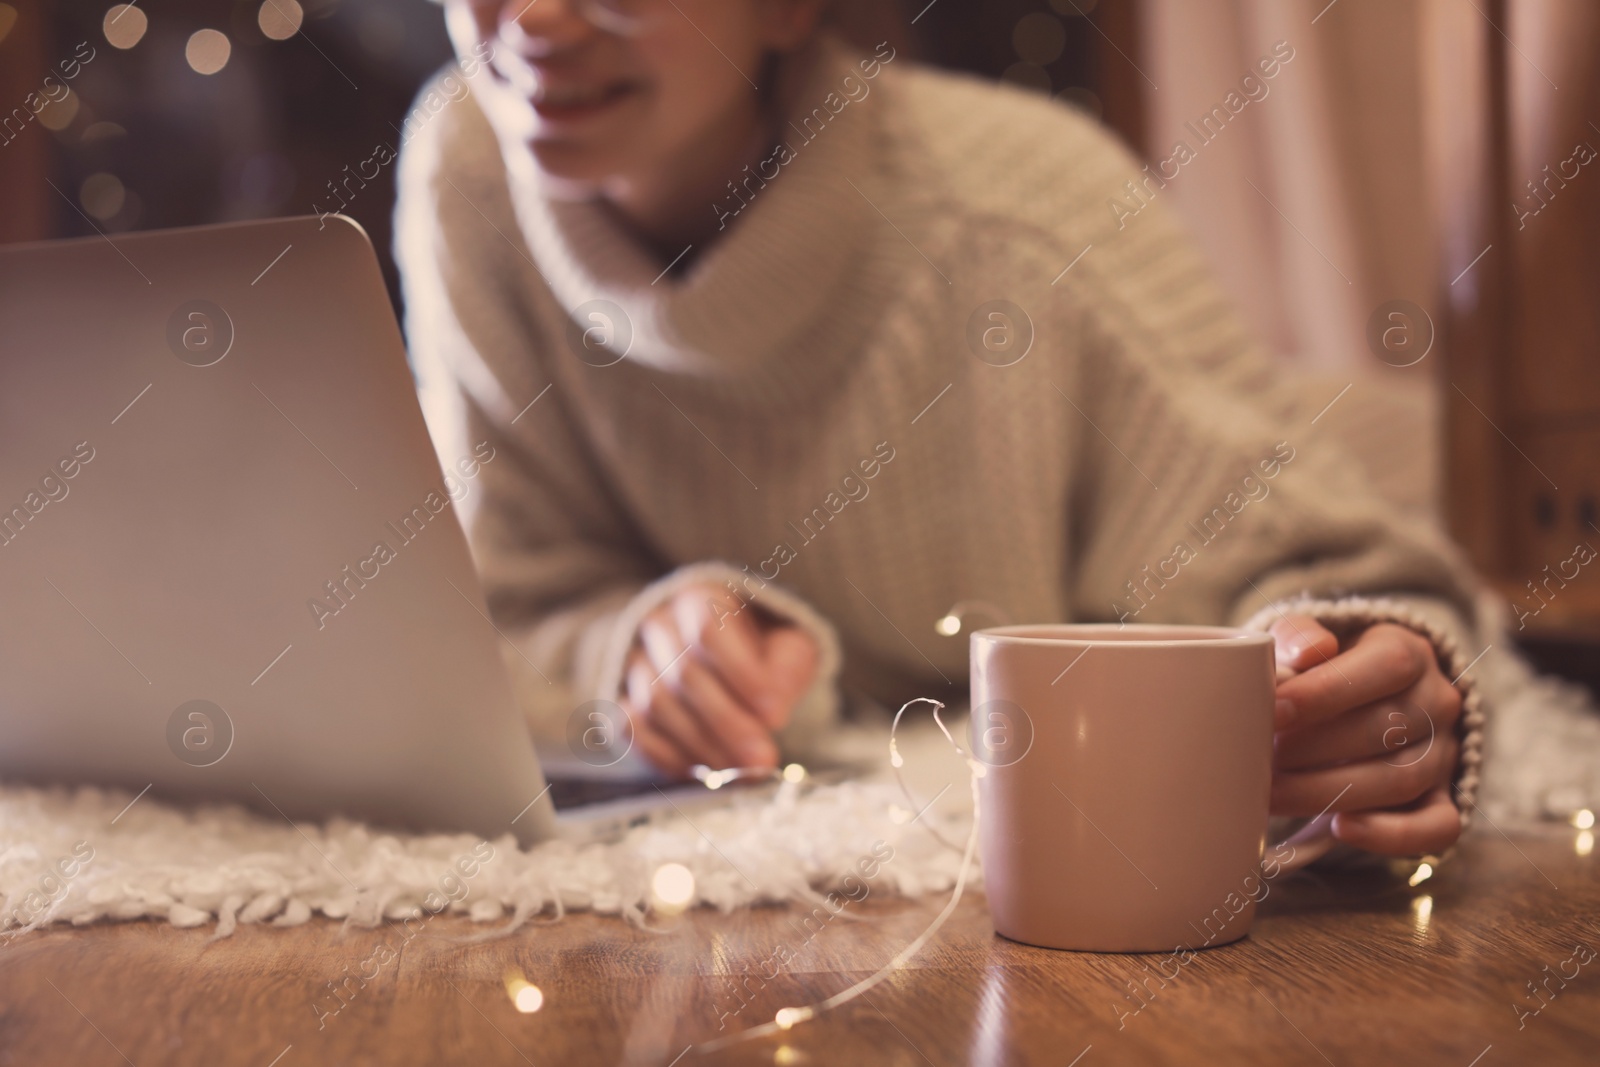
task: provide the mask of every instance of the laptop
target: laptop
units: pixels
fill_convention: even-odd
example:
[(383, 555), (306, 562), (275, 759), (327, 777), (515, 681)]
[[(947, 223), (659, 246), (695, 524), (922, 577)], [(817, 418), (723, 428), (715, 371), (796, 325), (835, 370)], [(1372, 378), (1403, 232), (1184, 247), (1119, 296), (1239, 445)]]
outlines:
[[(353, 220), (331, 215), (0, 247), (0, 780), (101, 784), (172, 799), (232, 800), (287, 820), (351, 816), (385, 826), (516, 836), (524, 845), (554, 836), (604, 837), (668, 802), (654, 782), (609, 780), (549, 789), (501, 659), (504, 637), (491, 621), (453, 505), (484, 456), (436, 457), (419, 405), (400, 333), (368, 237)], [(558, 818), (552, 792), (576, 805)]]

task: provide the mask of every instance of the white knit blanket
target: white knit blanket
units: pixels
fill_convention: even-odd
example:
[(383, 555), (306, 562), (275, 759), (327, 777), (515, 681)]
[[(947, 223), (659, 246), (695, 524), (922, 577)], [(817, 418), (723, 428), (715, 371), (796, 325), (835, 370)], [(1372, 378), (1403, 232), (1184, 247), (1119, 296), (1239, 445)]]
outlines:
[[(681, 864), (693, 877), (674, 881), (674, 908), (706, 904), (726, 911), (758, 903), (811, 900), (834, 889), (857, 901), (864, 894), (914, 896), (952, 887), (961, 857), (927, 831), (936, 827), (947, 842), (961, 842), (970, 823), (966, 768), (926, 720), (899, 734), (915, 804), (940, 799), (914, 823), (905, 795), (886, 779), (814, 787), (787, 783), (775, 796), (737, 796), (724, 808), (696, 809), (686, 817), (670, 811), (613, 843), (578, 846), (558, 840), (522, 851), (509, 836), (486, 842), (469, 835), (396, 835), (347, 821), (295, 825), (230, 806), (176, 807), (126, 793), (0, 785), (0, 943), (50, 923), (152, 918), (186, 927), (215, 922), (217, 937), (229, 936), (240, 922), (295, 926), (318, 914), (363, 925), (428, 918), (447, 911), (484, 923), (486, 935), (574, 908), (619, 915), (644, 925), (661, 905), (656, 877), (665, 865)], [(1583, 692), (1531, 674), (1516, 656), (1485, 664), (1495, 706), (1483, 804), (1493, 817), (1562, 817), (1579, 806), (1600, 806), (1600, 721)]]
[[(0, 786), (0, 938), (7, 939), (51, 923), (152, 918), (187, 927), (215, 922), (217, 938), (230, 935), (240, 923), (301, 924), (317, 914), (366, 926), (453, 913), (484, 923), (486, 934), (513, 929), (530, 919), (582, 908), (647, 925), (653, 912), (703, 904), (727, 910), (759, 903), (806, 900), (819, 904), (830, 889), (858, 902), (867, 895), (913, 896), (952, 887), (962, 858), (928, 831), (935, 823), (946, 841), (963, 841), (970, 821), (966, 768), (935, 751), (922, 762), (931, 785), (918, 799), (925, 804), (946, 784), (939, 802), (916, 821), (900, 788), (882, 780), (815, 786), (785, 782), (775, 794), (735, 796), (724, 806), (700, 807), (683, 816), (670, 810), (612, 843), (579, 845), (558, 839), (522, 851), (509, 835), (489, 842), (464, 834), (394, 834), (346, 820), (294, 825), (231, 805), (175, 806), (117, 791)], [(672, 863), (688, 869), (693, 883), (674, 867), (663, 889), (657, 873)]]

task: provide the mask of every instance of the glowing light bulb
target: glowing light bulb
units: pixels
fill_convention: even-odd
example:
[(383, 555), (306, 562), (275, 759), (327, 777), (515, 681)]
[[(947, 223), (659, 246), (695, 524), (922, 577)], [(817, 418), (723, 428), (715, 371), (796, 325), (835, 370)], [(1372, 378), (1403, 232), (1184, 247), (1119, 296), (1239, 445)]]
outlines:
[(934, 623), (935, 632), (943, 636), (954, 636), (961, 631), (962, 625), (960, 618), (952, 614), (948, 614)]
[(664, 864), (656, 870), (652, 879), (652, 898), (658, 908), (663, 910), (680, 911), (695, 897), (696, 883), (693, 873), (683, 865), (675, 862)]
[(807, 776), (807, 771), (805, 767), (797, 763), (792, 763), (787, 765), (783, 768), (782, 775), (783, 779), (788, 782), (795, 783), (803, 781)]
[(539, 988), (526, 980), (520, 972), (513, 971), (506, 976), (505, 988), (516, 1010), (520, 1013), (531, 1014), (540, 1010), (544, 1002), (544, 995)]
[(807, 1008), (800, 1008), (786, 1007), (778, 1011), (774, 1020), (776, 1025), (783, 1030), (789, 1030), (796, 1024), (809, 1018), (813, 1012)]
[(1414, 887), (1433, 876), (1434, 870), (1430, 864), (1424, 862), (1419, 865), (1417, 869), (1409, 879), (1407, 884)]
[(1593, 810), (1585, 808), (1574, 813), (1571, 818), (1571, 824), (1578, 829), (1583, 830), (1591, 829), (1595, 824), (1595, 814)]

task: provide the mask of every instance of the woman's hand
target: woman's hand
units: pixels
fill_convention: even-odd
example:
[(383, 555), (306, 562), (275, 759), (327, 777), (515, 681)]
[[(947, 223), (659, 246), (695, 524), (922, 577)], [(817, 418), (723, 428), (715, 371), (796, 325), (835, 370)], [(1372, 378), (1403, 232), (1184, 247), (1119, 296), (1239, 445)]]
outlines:
[(1309, 616), (1290, 616), (1272, 626), (1278, 663), (1300, 672), (1277, 686), (1275, 757), (1271, 810), (1276, 815), (1306, 817), (1333, 810), (1333, 835), (1340, 841), (1378, 854), (1400, 856), (1440, 853), (1459, 838), (1461, 822), (1450, 791), (1460, 749), (1456, 731), (1463, 695), (1441, 671), (1430, 640), (1402, 625), (1385, 623), (1369, 627), (1342, 650), (1333, 634)]
[(687, 587), (649, 615), (641, 625), (624, 672), (624, 698), (634, 726), (636, 744), (651, 763), (670, 776), (681, 777), (696, 763), (719, 769), (736, 767), (773, 768), (780, 756), (772, 734), (786, 725), (799, 698), (810, 688), (818, 669), (819, 651), (813, 638), (796, 626), (779, 622), (720, 586), (704, 583)]

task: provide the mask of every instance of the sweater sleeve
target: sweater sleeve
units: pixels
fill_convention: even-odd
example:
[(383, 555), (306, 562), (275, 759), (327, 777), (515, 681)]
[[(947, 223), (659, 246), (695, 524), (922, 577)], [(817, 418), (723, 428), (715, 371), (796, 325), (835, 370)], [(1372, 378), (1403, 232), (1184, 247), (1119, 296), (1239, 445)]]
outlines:
[[(1345, 634), (1387, 618), (1427, 635), (1449, 677), (1457, 680), (1481, 649), (1475, 610), (1476, 581), (1458, 551), (1427, 518), (1402, 514), (1382, 499), (1338, 441), (1290, 399), (1282, 378), (1249, 340), (1187, 239), (1156, 202), (1136, 222), (1140, 233), (1106, 241), (1108, 254), (1076, 282), (1074, 403), (1080, 423), (1073, 530), (1078, 542), (1071, 596), (1076, 617), (1137, 622), (1264, 624), (1294, 606)], [(1456, 798), (1465, 815), (1473, 806), (1485, 708), (1469, 677), (1459, 682), (1465, 696)], [(1360, 391), (1326, 400), (1359, 404)]]
[[(458, 104), (408, 145), (400, 169), (396, 248), (404, 285), (408, 345), (424, 412), (441, 463), (448, 470), (463, 456), (488, 456), (455, 506), (474, 558), (516, 696), (538, 744), (556, 750), (567, 743), (568, 721), (588, 700), (618, 700), (624, 661), (640, 620), (690, 581), (724, 582), (741, 574), (729, 565), (664, 560), (640, 534), (554, 382), (561, 338), (540, 330), (540, 322), (565, 321), (558, 311), (537, 304), (554, 301), (521, 240), (492, 133), (471, 104)], [(772, 584), (752, 597), (771, 613), (809, 631), (821, 650), (819, 675), (778, 740), (784, 752), (804, 751), (836, 716), (839, 646), (832, 627), (797, 597)]]

